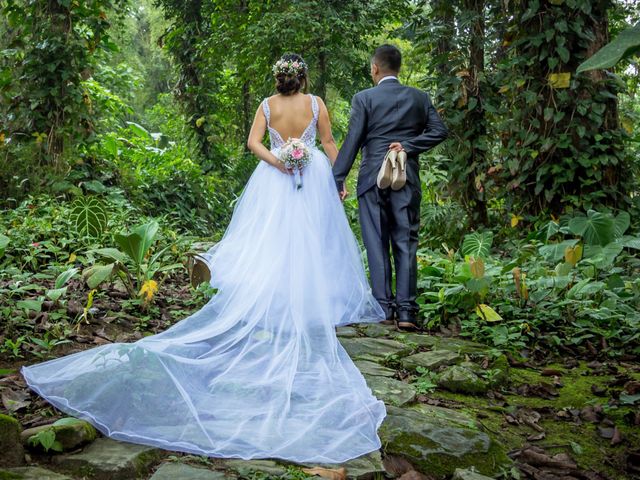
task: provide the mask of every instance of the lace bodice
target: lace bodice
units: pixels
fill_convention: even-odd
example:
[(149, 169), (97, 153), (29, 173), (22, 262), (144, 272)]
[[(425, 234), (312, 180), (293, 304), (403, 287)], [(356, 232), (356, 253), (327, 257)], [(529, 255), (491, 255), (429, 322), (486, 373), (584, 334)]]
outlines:
[[(313, 117), (301, 136), (301, 140), (306, 144), (311, 147), (315, 146), (317, 124), (319, 109), (316, 97), (312, 94), (308, 94), (311, 98)], [(270, 143), (272, 149), (281, 147), (285, 142), (278, 131), (271, 127), (270, 122), (270, 109), (267, 98), (265, 98), (262, 103), (262, 107), (266, 118), (270, 139)]]

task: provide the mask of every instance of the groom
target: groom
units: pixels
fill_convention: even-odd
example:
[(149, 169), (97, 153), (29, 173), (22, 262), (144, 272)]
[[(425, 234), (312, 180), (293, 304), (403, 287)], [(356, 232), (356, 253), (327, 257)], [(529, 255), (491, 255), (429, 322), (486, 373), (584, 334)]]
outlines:
[[(421, 194), (418, 156), (442, 142), (448, 136), (448, 131), (435, 109), (427, 93), (401, 84), (397, 78), (401, 65), (401, 54), (396, 46), (383, 45), (376, 49), (371, 61), (371, 74), (375, 87), (357, 93), (352, 100), (348, 133), (333, 167), (334, 177), (342, 199), (346, 198), (345, 180), (361, 147), (362, 155), (357, 184), (360, 225), (368, 259), (373, 294), (385, 311), (387, 319), (381, 323), (392, 324), (397, 320), (398, 329), (418, 330), (416, 317), (418, 309), (416, 301), (418, 233), (419, 229)], [(407, 152), (406, 183), (400, 190), (380, 189), (376, 183), (378, 172), (388, 149)], [(393, 252), (396, 281), (395, 296), (392, 289), (392, 277), (390, 247)]]

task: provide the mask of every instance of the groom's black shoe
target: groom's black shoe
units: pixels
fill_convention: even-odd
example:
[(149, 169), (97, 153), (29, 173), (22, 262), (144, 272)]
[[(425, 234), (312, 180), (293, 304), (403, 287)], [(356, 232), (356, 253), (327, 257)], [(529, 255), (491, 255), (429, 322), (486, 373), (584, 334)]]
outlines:
[(396, 313), (394, 308), (393, 307), (389, 307), (389, 308), (386, 312), (386, 319), (380, 322), (381, 324), (388, 325), (395, 325), (395, 319)]
[(415, 316), (411, 311), (405, 310), (399, 310), (397, 313), (397, 320), (396, 325), (399, 330), (420, 330), (417, 324)]

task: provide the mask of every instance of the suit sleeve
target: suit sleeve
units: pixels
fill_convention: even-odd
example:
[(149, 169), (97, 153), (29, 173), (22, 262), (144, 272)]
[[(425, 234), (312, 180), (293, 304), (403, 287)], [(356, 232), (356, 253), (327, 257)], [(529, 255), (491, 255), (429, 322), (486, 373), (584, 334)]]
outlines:
[(347, 134), (332, 169), (338, 190), (341, 190), (344, 182), (353, 164), (363, 142), (367, 131), (367, 117), (363, 102), (359, 95), (357, 94), (352, 97), (349, 125)]
[(418, 154), (429, 150), (439, 144), (447, 138), (448, 134), (448, 129), (441, 119), (431, 101), (429, 96), (425, 91), (425, 102), (424, 106), (426, 115), (426, 123), (422, 133), (415, 137), (401, 142), (402, 145), (407, 154)]

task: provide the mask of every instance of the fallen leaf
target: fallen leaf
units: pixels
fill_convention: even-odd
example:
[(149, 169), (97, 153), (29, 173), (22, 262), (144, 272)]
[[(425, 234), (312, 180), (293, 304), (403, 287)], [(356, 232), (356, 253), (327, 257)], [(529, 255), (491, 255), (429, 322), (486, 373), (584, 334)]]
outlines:
[(306, 468), (300, 469), (304, 472), (310, 475), (314, 475), (319, 476), (333, 480), (346, 480), (346, 468), (342, 467), (335, 469), (326, 468), (322, 467), (314, 467), (310, 468)]
[(23, 391), (19, 391), (8, 389), (3, 389), (1, 396), (2, 402), (4, 406), (7, 410), (11, 412), (15, 412), (30, 405), (31, 403), (29, 399), (29, 393)]

